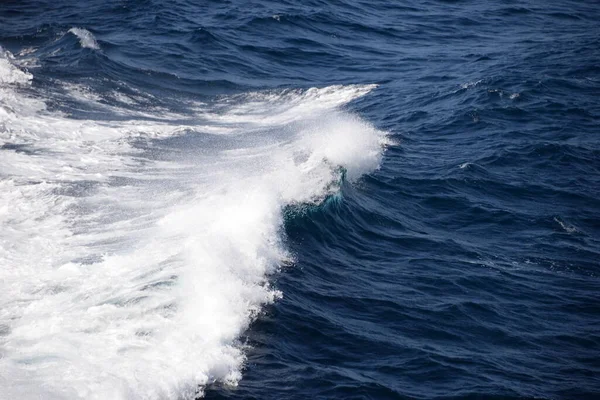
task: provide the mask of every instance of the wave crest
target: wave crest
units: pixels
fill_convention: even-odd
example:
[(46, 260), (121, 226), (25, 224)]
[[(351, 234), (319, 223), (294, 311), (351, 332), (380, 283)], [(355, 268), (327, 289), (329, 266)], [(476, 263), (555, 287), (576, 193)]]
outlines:
[(89, 31), (83, 28), (73, 27), (67, 31), (78, 37), (80, 44), (83, 48), (96, 49), (94, 50), (101, 49), (97, 42), (93, 34)]

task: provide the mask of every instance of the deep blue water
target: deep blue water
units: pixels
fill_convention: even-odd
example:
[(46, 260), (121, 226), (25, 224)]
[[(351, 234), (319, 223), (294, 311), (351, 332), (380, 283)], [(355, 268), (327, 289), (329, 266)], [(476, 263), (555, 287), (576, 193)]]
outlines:
[[(120, 398), (185, 398), (203, 394), (208, 399), (295, 399), (314, 398), (379, 399), (484, 398), (565, 399), (600, 398), (600, 4), (596, 2), (470, 1), (264, 1), (36, 1), (3, 1), (0, 5), (0, 39), (5, 63), (0, 86), (0, 199), (0, 251), (0, 289), (10, 294), (0, 299), (0, 397), (105, 398), (108, 383)], [(286, 172), (259, 191), (256, 204), (233, 187), (261, 187), (281, 164), (260, 161), (256, 171), (235, 154), (260, 158), (290, 148), (281, 158), (312, 159), (296, 147), (304, 127), (318, 138), (341, 130), (323, 145), (329, 181), (311, 180), (288, 196), (297, 176)], [(191, 274), (204, 283), (204, 266), (214, 261), (214, 271), (225, 269), (243, 282), (237, 292), (277, 290), (276, 298), (256, 300), (254, 293), (222, 308), (233, 320), (203, 312), (223, 291), (194, 290), (193, 311), (186, 307), (184, 285)], [(162, 296), (174, 296), (165, 322), (131, 317), (152, 312), (135, 308), (156, 294), (133, 297), (134, 275), (170, 268), (174, 270), (147, 282)], [(120, 345), (136, 335), (148, 342), (131, 344), (145, 349), (168, 328), (190, 340), (179, 356), (177, 344), (126, 355)], [(156, 266), (141, 256), (169, 241), (191, 243), (187, 252), (211, 242), (188, 262), (175, 250)], [(376, 167), (362, 167), (362, 140), (376, 130), (386, 137)], [(232, 331), (216, 337), (214, 346), (193, 354), (208, 333), (232, 323)], [(243, 361), (204, 365), (205, 359), (216, 360), (230, 348), (241, 349)], [(172, 236), (153, 233), (172, 212), (181, 218)], [(115, 303), (115, 309), (81, 323), (93, 308)], [(53, 274), (65, 263), (82, 271), (76, 278)], [(106, 134), (105, 141), (92, 142), (104, 127), (135, 135)], [(145, 124), (156, 123), (169, 134), (147, 134)], [(208, 187), (243, 208), (223, 200), (208, 201)], [(146, 249), (127, 258), (134, 243), (150, 243)], [(273, 191), (274, 212), (253, 212), (269, 202)], [(102, 272), (117, 255), (121, 261), (109, 275)], [(32, 75), (30, 80), (14, 78), (15, 69)], [(82, 133), (54, 143), (57, 134)], [(18, 99), (42, 102), (44, 109), (35, 107)], [(264, 264), (266, 269), (254, 276), (252, 267)], [(206, 289), (230, 278), (218, 277)], [(190, 394), (185, 385), (204, 388)], [(208, 315), (207, 324), (190, 322)], [(230, 129), (235, 133), (220, 135), (217, 129)], [(272, 247), (287, 255), (270, 255)]]

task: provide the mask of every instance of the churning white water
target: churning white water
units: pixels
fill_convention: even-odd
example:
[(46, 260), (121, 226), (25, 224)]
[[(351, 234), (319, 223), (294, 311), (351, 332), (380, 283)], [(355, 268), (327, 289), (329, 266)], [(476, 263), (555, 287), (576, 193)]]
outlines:
[[(89, 399), (169, 399), (192, 398), (206, 384), (216, 381), (235, 384), (241, 377), (245, 349), (237, 340), (263, 306), (282, 295), (269, 285), (268, 276), (289, 258), (282, 234), (282, 207), (288, 204), (319, 201), (336, 189), (342, 166), (351, 180), (378, 167), (385, 135), (366, 122), (339, 107), (369, 92), (374, 86), (342, 86), (245, 94), (218, 99), (211, 107), (197, 104), (197, 124), (180, 125), (170, 114), (159, 115), (151, 122), (138, 116), (111, 121), (79, 120), (47, 109), (43, 95), (31, 96), (32, 75), (17, 68), (4, 50), (0, 56), (0, 389), (0, 398)], [(80, 101), (95, 101), (92, 95)], [(81, 91), (71, 90), (75, 99)]]

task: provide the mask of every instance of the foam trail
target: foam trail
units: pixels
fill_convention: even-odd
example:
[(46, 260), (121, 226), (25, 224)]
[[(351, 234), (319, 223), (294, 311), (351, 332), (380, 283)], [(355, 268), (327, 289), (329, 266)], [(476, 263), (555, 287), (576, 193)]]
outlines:
[[(378, 167), (386, 135), (359, 118), (338, 107), (368, 92), (373, 87), (349, 86), (228, 97), (210, 109), (198, 110), (206, 126), (181, 126), (164, 119), (160, 122), (75, 120), (46, 110), (42, 99), (25, 97), (17, 87), (32, 80), (6, 57), (0, 57), (0, 73), (13, 83), (3, 86), (0, 101), (0, 194), (0, 385), (3, 389), (0, 398), (99, 399), (192, 399), (208, 384), (217, 381), (234, 385), (239, 381), (245, 356), (238, 339), (263, 307), (282, 295), (269, 284), (268, 276), (291, 257), (284, 247), (282, 208), (289, 203), (317, 202), (337, 190), (334, 183), (340, 181), (339, 165), (345, 168), (351, 180)], [(158, 161), (139, 142), (145, 140), (148, 149), (163, 145), (162, 139), (180, 135), (187, 144)], [(215, 141), (194, 146), (195, 140), (209, 135)]]
[(73, 34), (79, 38), (80, 44), (83, 48), (95, 49), (96, 50), (100, 48), (93, 34), (89, 31), (83, 28), (72, 27), (68, 32)]

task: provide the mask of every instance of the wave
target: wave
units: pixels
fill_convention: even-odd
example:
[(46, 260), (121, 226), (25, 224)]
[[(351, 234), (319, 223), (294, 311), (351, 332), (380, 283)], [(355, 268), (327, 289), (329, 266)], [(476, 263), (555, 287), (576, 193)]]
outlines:
[(83, 48), (87, 48), (96, 50), (101, 49), (97, 42), (93, 34), (89, 31), (83, 28), (72, 27), (68, 32), (76, 35), (79, 40), (80, 44)]
[(9, 52), (0, 47), (0, 84), (29, 84), (33, 77), (30, 73), (25, 72), (18, 68), (13, 64), (14, 60), (14, 56)]
[[(268, 276), (290, 260), (283, 235), (283, 210), (288, 204), (317, 203), (337, 191), (343, 168), (351, 181), (379, 166), (387, 135), (341, 107), (372, 90), (374, 86), (344, 86), (254, 93), (218, 98), (214, 104), (196, 104), (197, 122), (182, 124), (183, 117), (166, 114), (156, 120), (74, 120), (59, 112), (48, 110), (40, 92), (31, 98), (18, 88), (5, 85), (0, 102), (0, 202), (0, 261), (4, 267), (0, 271), (0, 384), (8, 398), (172, 398), (193, 398), (202, 392), (202, 387), (216, 381), (234, 385), (239, 381), (245, 358), (243, 345), (238, 339), (263, 307), (283, 295), (270, 284)], [(0, 75), (4, 81), (29, 85), (32, 76), (14, 67), (7, 52), (0, 59)], [(85, 101), (96, 101), (91, 94)]]

